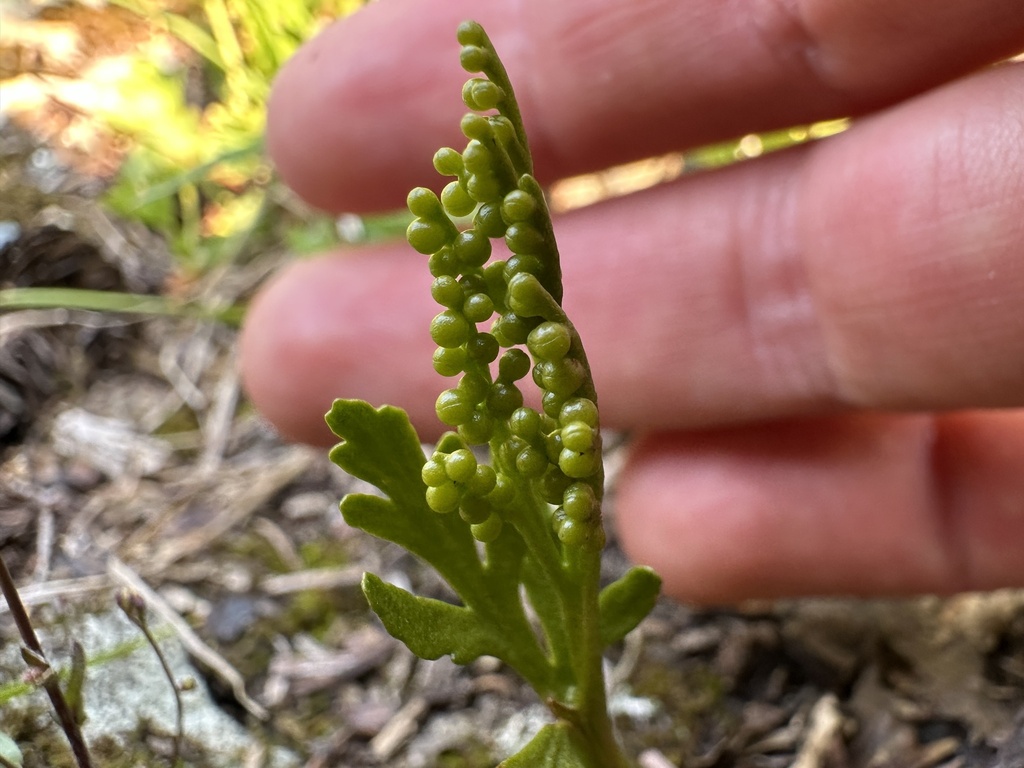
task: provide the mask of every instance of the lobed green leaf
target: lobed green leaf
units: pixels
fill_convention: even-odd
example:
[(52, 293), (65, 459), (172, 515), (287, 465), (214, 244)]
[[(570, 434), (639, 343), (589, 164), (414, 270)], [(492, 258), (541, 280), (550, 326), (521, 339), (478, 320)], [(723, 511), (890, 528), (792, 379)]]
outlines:
[(635, 566), (617, 580), (604, 588), (599, 595), (601, 639), (605, 646), (618, 642), (637, 626), (640, 622), (654, 607), (661, 587), (661, 579), (653, 569), (643, 566)]
[[(526, 548), (513, 526), (504, 526), (498, 543), (487, 545), (487, 562), (482, 562), (471, 529), (457, 514), (437, 514), (427, 503), (427, 487), (422, 477), (427, 458), (405, 411), (391, 406), (376, 408), (363, 401), (338, 399), (325, 419), (342, 442), (333, 448), (329, 457), (348, 473), (377, 487), (385, 495), (349, 494), (341, 501), (341, 513), (349, 525), (399, 545), (432, 566), (456, 592), (466, 607), (438, 608), (429, 618), (428, 624), (436, 624), (436, 632), (449, 631), (441, 621), (454, 620), (454, 632), (469, 626), (467, 616), (492, 632), (487, 650), (480, 650), (479, 635), (461, 652), (493, 655), (511, 664), (539, 690), (548, 688), (549, 668), (520, 602), (518, 573)], [(375, 600), (392, 613), (385, 624), (390, 632), (404, 641), (390, 626), (404, 627), (398, 618), (404, 607), (418, 612), (409, 626), (426, 617), (422, 603), (404, 603), (389, 592), (381, 603), (385, 590), (370, 586), (377, 591), (366, 596), (379, 614)], [(435, 652), (440, 645), (410, 630), (400, 630), (419, 646), (409, 646), (418, 656), (424, 648)], [(458, 439), (451, 434), (439, 444), (441, 448)], [(372, 585), (377, 577), (369, 577), (363, 586)]]
[(392, 636), (400, 640), (418, 657), (431, 660), (448, 655), (458, 664), (467, 664), (482, 655), (495, 655), (502, 644), (470, 609), (438, 600), (414, 595), (400, 588), (385, 582), (375, 575), (368, 573), (363, 576), (362, 588), (372, 608)]
[(499, 768), (591, 768), (590, 763), (582, 758), (572, 738), (569, 725), (562, 722), (544, 726), (526, 746), (516, 754), (500, 763)]
[(480, 588), (482, 569), (472, 537), (466, 526), (452, 516), (439, 515), (426, 504), (426, 487), (421, 475), (426, 458), (418, 438), (405, 412), (392, 406), (374, 407), (363, 401), (338, 399), (325, 419), (333, 432), (343, 441), (330, 452), (331, 460), (351, 475), (367, 482), (381, 490), (386, 498), (364, 494), (349, 494), (341, 501), (341, 513), (348, 524), (380, 538), (396, 543), (435, 567), (465, 601), (485, 600)]

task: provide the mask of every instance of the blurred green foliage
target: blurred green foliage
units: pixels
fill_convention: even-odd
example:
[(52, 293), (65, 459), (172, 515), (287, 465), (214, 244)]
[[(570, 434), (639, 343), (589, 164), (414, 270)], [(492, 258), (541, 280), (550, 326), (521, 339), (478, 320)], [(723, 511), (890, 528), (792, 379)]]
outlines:
[(338, 239), (329, 221), (310, 215), (308, 220), (294, 222), (294, 216), (277, 216), (283, 191), (275, 188), (274, 177), (263, 150), (265, 106), (274, 74), (299, 46), (333, 19), (356, 11), (366, 0), (168, 0), (111, 0), (145, 18), (153, 29), (190, 48), (199, 64), (184, 65), (180, 57), (140, 53), (120, 77), (117, 101), (99, 107), (99, 115), (110, 127), (130, 138), (133, 147), (105, 201), (117, 213), (140, 221), (165, 236), (185, 276), (196, 276), (240, 256), (255, 236), (291, 219), (291, 224), (275, 233), (302, 252), (322, 248)]

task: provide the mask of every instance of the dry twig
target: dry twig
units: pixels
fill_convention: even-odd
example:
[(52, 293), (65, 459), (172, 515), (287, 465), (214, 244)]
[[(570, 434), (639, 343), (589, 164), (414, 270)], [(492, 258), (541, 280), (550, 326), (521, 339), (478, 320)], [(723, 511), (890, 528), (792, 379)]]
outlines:
[(245, 681), (239, 672), (219, 654), (205, 643), (192, 629), (188, 624), (166, 601), (129, 567), (115, 557), (110, 557), (107, 562), (108, 572), (112, 578), (123, 586), (140, 594), (155, 614), (168, 623), (178, 636), (179, 640), (189, 652), (207, 666), (230, 687), (240, 705), (259, 720), (264, 721), (269, 718), (269, 714), (265, 708), (249, 696), (245, 688)]

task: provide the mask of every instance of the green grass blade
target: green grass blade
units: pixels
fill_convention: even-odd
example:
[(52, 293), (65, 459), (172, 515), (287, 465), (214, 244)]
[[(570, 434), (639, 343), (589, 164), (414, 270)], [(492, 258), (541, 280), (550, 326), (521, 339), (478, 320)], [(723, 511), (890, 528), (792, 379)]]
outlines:
[(157, 296), (62, 287), (26, 287), (0, 290), (0, 313), (30, 309), (61, 309), (162, 316), (188, 317), (218, 321), (234, 326), (240, 325), (245, 309), (239, 305), (218, 308)]
[(185, 186), (197, 183), (207, 177), (211, 170), (220, 164), (232, 162), (262, 153), (264, 145), (262, 136), (241, 147), (226, 152), (202, 164), (187, 170), (161, 183), (154, 185), (140, 194), (137, 200), (137, 207), (142, 207), (175, 194)]
[(217, 67), (223, 71), (227, 71), (227, 64), (222, 56), (216, 40), (201, 27), (184, 17), (169, 13), (164, 15), (164, 20), (167, 25), (169, 32)]

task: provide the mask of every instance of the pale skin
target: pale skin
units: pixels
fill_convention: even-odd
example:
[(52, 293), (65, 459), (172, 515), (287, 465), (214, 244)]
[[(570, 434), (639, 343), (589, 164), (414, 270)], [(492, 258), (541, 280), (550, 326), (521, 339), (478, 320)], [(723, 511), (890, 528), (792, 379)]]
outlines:
[[(1024, 49), (1024, 17), (1019, 0), (609, 0), (523, 0), (512, 2), (381, 0), (308, 43), (278, 77), (269, 111), (269, 147), (283, 178), (311, 203), (333, 211), (370, 212), (397, 208), (412, 186), (438, 184), (429, 162), (437, 146), (461, 146), (456, 24), (471, 16), (487, 27), (517, 89), (539, 174), (545, 181), (751, 132), (846, 115), (856, 116), (852, 129), (831, 139), (568, 214), (555, 221), (565, 275), (567, 311), (581, 331), (593, 369), (604, 423), (637, 436), (615, 494), (616, 526), (628, 554), (662, 573), (667, 594), (703, 604), (805, 594), (901, 595), (1024, 586), (1024, 62), (989, 66)], [(432, 406), (443, 382), (430, 368), (429, 320), (436, 311), (423, 258), (401, 243), (295, 263), (269, 282), (252, 305), (242, 339), (242, 369), (248, 392), (266, 417), (291, 439), (330, 443), (322, 415), (336, 396), (404, 406), (425, 439), (441, 431)]]

